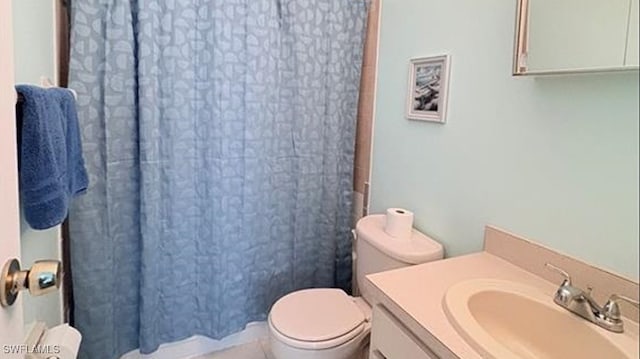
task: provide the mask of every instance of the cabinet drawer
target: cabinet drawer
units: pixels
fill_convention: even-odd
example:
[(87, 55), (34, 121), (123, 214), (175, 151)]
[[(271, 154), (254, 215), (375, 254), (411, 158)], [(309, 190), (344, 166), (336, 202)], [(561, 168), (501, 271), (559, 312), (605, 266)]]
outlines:
[(390, 313), (384, 308), (378, 305), (373, 309), (373, 322), (371, 338), (371, 350), (370, 357), (378, 359), (438, 359), (425, 345), (418, 341), (413, 334)]

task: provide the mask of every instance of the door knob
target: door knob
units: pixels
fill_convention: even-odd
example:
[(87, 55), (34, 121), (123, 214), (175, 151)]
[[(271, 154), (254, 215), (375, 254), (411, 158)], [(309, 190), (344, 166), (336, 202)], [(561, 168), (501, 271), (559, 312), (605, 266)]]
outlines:
[(14, 258), (6, 262), (0, 275), (0, 305), (3, 307), (11, 306), (15, 301), (20, 291), (28, 289), (31, 295), (38, 296), (57, 290), (60, 286), (61, 282), (61, 265), (60, 261), (54, 260), (39, 260), (34, 263), (31, 269), (27, 270), (21, 270), (19, 261)]

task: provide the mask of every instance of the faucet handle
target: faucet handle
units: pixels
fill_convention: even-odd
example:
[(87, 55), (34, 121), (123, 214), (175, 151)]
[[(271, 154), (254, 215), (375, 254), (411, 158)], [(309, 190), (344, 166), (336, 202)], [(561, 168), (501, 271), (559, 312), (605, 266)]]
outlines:
[(615, 320), (620, 320), (621, 315), (618, 303), (617, 302), (618, 300), (622, 300), (627, 302), (633, 306), (638, 309), (639, 307), (639, 302), (628, 297), (621, 295), (613, 294), (606, 303), (603, 308), (603, 313), (605, 317)]
[(560, 285), (564, 286), (571, 285), (571, 278), (569, 274), (561, 268), (552, 264), (547, 262), (545, 265), (548, 268), (560, 274), (564, 277), (564, 282)]
[(630, 304), (636, 308), (636, 309), (640, 309), (640, 303), (637, 301), (628, 297), (622, 295), (614, 294), (610, 296), (609, 300), (611, 301), (622, 300)]

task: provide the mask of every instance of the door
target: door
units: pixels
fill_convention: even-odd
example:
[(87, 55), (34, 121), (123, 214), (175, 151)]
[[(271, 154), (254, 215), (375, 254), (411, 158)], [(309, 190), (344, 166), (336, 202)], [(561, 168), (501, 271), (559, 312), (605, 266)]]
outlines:
[[(62, 0), (0, 0), (12, 3), (13, 43), (15, 83), (48, 86), (47, 83), (58, 85), (57, 80), (56, 48), (57, 44), (56, 27), (56, 5)], [(21, 221), (20, 234), (22, 266), (29, 268), (36, 260), (45, 259), (52, 259), (61, 260), (61, 240), (60, 225), (44, 230), (33, 230), (27, 223), (23, 215)], [(22, 302), (25, 328), (29, 328), (30, 324), (36, 321), (44, 322), (50, 328), (63, 323), (63, 306), (62, 290), (42, 296), (22, 295)]]
[[(0, 267), (1, 269), (9, 258), (19, 258), (20, 253), (17, 167), (15, 113), (15, 106), (16, 96), (14, 88), (14, 63), (11, 1), (0, 1)], [(8, 308), (0, 308), (0, 358), (22, 358), (25, 353), (14, 353), (20, 349), (15, 346), (22, 344), (24, 338), (22, 302), (20, 295), (15, 304)]]
[(640, 66), (639, 57), (639, 18), (640, 14), (639, 5), (639, 0), (632, 0), (629, 17), (627, 41), (626, 57), (625, 62), (625, 66)]

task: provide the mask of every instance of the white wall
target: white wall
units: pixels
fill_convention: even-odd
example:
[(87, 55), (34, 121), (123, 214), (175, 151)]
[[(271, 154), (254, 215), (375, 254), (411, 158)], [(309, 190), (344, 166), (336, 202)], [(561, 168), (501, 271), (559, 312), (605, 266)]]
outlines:
[[(415, 210), (417, 227), (441, 241), (450, 256), (477, 251), (482, 247), (483, 225), (493, 224), (577, 257), (638, 279), (639, 116), (637, 72), (529, 78), (511, 77), (516, 5), (516, 0), (383, 0), (372, 174), (372, 212), (382, 212), (386, 207), (399, 206)], [(404, 111), (409, 57), (451, 53), (452, 60), (448, 120), (446, 125), (405, 120)]]
[[(51, 0), (13, 0), (13, 10), (15, 49), (15, 71), (16, 83), (41, 84), (41, 77), (45, 77), (56, 83), (55, 27), (54, 21), (55, 9), (55, 2)], [(61, 259), (60, 242), (60, 226), (44, 231), (36, 231), (30, 228), (22, 217), (20, 229), (21, 235), (22, 267), (29, 268), (35, 260), (44, 259)], [(62, 291), (57, 291), (40, 297), (32, 297), (27, 293), (23, 293), (24, 313), (24, 323), (28, 324), (34, 321), (45, 321), (49, 327), (62, 323)]]

